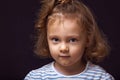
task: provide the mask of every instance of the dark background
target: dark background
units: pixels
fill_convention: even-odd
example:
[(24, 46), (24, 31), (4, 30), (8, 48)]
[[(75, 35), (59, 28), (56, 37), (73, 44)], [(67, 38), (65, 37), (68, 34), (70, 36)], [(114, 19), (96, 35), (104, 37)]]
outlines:
[[(4, 0), (1, 9), (0, 13), (2, 13), (1, 18), (2, 19), (1, 22), (2, 26), (0, 26), (1, 28), (0, 46), (1, 46), (0, 51), (0, 76), (0, 80), (23, 80), (23, 79), (27, 73), (31, 70), (38, 68), (47, 63), (51, 61), (48, 59), (41, 59), (39, 58), (33, 53), (32, 48), (33, 48), (32, 35), (34, 32), (34, 22), (36, 18), (36, 14), (40, 6), (39, 1), (40, 0)], [(119, 53), (120, 47), (120, 4), (119, 0), (83, 0), (84, 3), (90, 7), (90, 8), (94, 13), (96, 17), (96, 20), (100, 28), (106, 34), (109, 41), (109, 43), (111, 47), (111, 51), (109, 57), (106, 58), (100, 65), (105, 68), (108, 72), (114, 76), (116, 80), (120, 80), (120, 51)]]

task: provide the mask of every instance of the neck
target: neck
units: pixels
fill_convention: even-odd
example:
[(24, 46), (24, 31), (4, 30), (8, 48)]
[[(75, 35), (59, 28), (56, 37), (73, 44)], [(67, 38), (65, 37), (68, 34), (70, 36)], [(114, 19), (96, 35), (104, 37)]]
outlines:
[(81, 73), (85, 68), (86, 64), (81, 62), (78, 64), (76, 64), (68, 66), (63, 66), (55, 62), (55, 64), (54, 65), (57, 71), (64, 75), (73, 75)]

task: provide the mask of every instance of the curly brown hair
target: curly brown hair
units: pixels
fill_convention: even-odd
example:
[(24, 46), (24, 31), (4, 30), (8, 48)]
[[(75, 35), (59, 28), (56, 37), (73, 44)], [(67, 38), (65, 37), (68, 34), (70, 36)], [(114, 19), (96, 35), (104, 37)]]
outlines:
[(103, 60), (103, 59), (107, 54), (108, 56), (109, 46), (110, 45), (108, 45), (105, 37), (103, 33), (101, 33), (95, 21), (95, 17), (94, 19), (93, 15), (88, 7), (80, 1), (76, 0), (42, 0), (42, 5), (39, 13), (38, 14), (38, 18), (35, 27), (37, 30), (37, 38), (35, 46), (35, 48), (34, 52), (43, 57), (51, 57), (48, 46), (47, 37), (47, 26), (51, 24), (59, 17), (61, 17), (61, 16), (57, 14), (61, 14), (60, 13), (66, 17), (71, 17), (72, 19), (77, 18), (78, 22), (82, 25), (87, 33), (89, 40), (89, 45), (85, 50), (85, 52), (83, 56), (84, 60), (88, 61), (97, 62)]

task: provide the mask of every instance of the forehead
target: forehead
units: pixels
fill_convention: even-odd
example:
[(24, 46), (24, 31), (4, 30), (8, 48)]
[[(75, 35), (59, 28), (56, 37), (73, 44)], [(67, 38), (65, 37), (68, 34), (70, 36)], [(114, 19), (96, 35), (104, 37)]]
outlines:
[(55, 13), (53, 14), (52, 15), (48, 17), (48, 22), (47, 26), (51, 25), (57, 21), (61, 22), (65, 20), (65, 19), (74, 20), (75, 20), (78, 25), (82, 25), (81, 16), (82, 15), (75, 13), (77, 14), (73, 13), (75, 14), (71, 13), (66, 14), (68, 13)]
[(72, 18), (60, 18), (56, 19), (51, 25), (48, 25), (47, 30), (48, 33), (51, 34), (58, 34), (62, 35), (66, 34), (71, 35), (76, 35), (77, 34), (78, 35), (82, 33), (83, 33), (83, 31), (82, 26), (78, 24), (77, 20)]

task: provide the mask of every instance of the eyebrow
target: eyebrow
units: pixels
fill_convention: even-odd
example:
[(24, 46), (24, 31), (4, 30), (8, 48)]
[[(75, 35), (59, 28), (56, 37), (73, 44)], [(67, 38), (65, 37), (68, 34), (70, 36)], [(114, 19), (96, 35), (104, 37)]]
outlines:
[[(71, 35), (67, 35), (67, 37), (81, 37), (83, 35), (73, 34), (69, 34)], [(49, 37), (58, 37), (60, 35), (52, 34), (48, 34)]]

